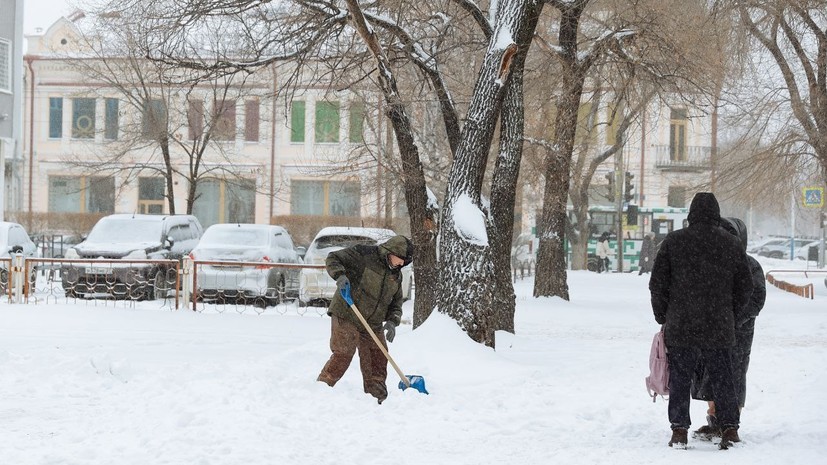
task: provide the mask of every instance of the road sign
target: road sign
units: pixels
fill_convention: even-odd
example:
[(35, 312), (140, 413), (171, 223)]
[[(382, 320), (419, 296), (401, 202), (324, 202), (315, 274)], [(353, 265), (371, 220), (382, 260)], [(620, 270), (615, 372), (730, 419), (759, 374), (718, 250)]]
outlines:
[(824, 187), (803, 187), (804, 206), (811, 207), (822, 207), (824, 204)]

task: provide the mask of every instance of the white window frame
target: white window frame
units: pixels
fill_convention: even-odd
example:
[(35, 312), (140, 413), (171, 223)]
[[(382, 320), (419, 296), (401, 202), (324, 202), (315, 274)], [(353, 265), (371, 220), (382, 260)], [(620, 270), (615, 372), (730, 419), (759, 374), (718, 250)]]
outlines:
[(12, 82), (13, 78), (12, 61), (12, 53), (13, 55), (12, 42), (9, 40), (4, 38), (0, 38), (0, 53), (4, 47), (5, 49), (5, 58), (1, 52), (0, 55), (0, 67), (5, 66), (7, 70), (6, 74), (7, 78), (7, 82), (0, 81), (0, 92), (12, 94)]

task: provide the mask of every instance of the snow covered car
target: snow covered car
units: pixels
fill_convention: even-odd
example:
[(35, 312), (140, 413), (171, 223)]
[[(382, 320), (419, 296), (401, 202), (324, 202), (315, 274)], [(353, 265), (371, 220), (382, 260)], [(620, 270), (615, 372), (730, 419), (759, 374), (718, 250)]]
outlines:
[[(128, 263), (129, 260), (145, 260), (182, 259), (196, 246), (203, 232), (200, 222), (193, 215), (165, 215), (113, 214), (100, 219), (83, 242), (67, 250), (63, 258), (90, 260), (86, 263), (73, 263), (64, 265), (61, 269), (61, 278), (64, 291), (67, 297), (77, 297), (89, 294), (109, 294), (113, 296), (139, 300), (163, 297), (176, 282), (175, 269), (147, 263)], [(95, 262), (95, 259), (112, 260), (124, 260), (125, 263)]]
[[(774, 241), (760, 247), (757, 252), (759, 256), (762, 256), (770, 258), (783, 259), (790, 259), (790, 248), (791, 240), (788, 238), (780, 241), (780, 243)], [(794, 249), (798, 249), (813, 241), (812, 239), (806, 239), (796, 238), (794, 244)]]
[[(8, 267), (10, 263), (10, 259), (16, 254), (20, 254), (28, 258), (36, 256), (37, 248), (23, 227), (19, 224), (11, 222), (0, 222), (0, 293), (5, 293), (8, 291), (9, 279), (9, 272)], [(32, 270), (31, 282), (36, 276), (36, 271)]]
[[(328, 254), (346, 247), (358, 244), (374, 245), (384, 242), (397, 234), (393, 231), (388, 229), (353, 227), (327, 227), (319, 231), (307, 249), (304, 260), (306, 264), (324, 265)], [(303, 269), (301, 275), (300, 303), (310, 305), (317, 304), (328, 305), (336, 290), (336, 284), (325, 269)], [(413, 274), (412, 267), (409, 265), (401, 269), (403, 298), (407, 300), (411, 298)]]
[[(301, 264), (302, 261), (289, 233), (282, 226), (249, 224), (217, 224), (208, 227), (198, 245), (189, 255), (195, 260), (222, 263), (199, 264), (196, 268), (196, 283), (199, 298), (203, 300), (250, 299), (256, 303), (273, 306), (282, 302), (287, 298), (298, 299), (300, 268), (284, 268), (267, 265), (271, 263)], [(261, 262), (260, 266), (242, 265), (238, 262)]]

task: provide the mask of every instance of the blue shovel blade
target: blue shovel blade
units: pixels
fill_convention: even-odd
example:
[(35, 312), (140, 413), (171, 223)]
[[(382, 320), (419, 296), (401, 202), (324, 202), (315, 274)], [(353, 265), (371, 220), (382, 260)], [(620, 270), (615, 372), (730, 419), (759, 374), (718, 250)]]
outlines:
[[(410, 384), (410, 387), (420, 392), (420, 393), (429, 394), (425, 386), (425, 381), (423, 377), (419, 375), (406, 375), (407, 378)], [(405, 390), (409, 387), (401, 380), (398, 385), (399, 389)]]

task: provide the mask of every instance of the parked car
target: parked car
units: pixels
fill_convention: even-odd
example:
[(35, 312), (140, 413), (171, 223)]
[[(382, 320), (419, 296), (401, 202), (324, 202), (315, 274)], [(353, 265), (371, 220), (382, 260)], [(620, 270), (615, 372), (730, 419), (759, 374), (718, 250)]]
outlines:
[(789, 238), (777, 237), (770, 237), (750, 244), (746, 252), (756, 254), (764, 247), (767, 246), (775, 246), (783, 244)]
[[(772, 241), (760, 247), (757, 251), (758, 255), (770, 258), (783, 259), (790, 259), (790, 249), (791, 239), (787, 238), (779, 241), (781, 242)], [(808, 239), (796, 238), (794, 244), (794, 249), (797, 249), (813, 241), (812, 239)]]
[[(9, 259), (17, 254), (21, 254), (25, 257), (36, 257), (37, 249), (36, 245), (32, 241), (26, 231), (20, 224), (9, 222), (0, 222), (0, 293), (7, 293), (9, 284)], [(30, 277), (30, 283), (33, 283), (36, 277), (36, 270), (32, 269), (32, 274)]]
[[(224, 262), (220, 264), (205, 264), (197, 266), (196, 279), (199, 297), (204, 300), (223, 300), (229, 298), (251, 299), (255, 302), (267, 305), (275, 305), (284, 301), (285, 296), (297, 299), (299, 294), (299, 284), (300, 268), (282, 268), (265, 265), (271, 263), (301, 264), (302, 261), (289, 233), (282, 226), (249, 224), (216, 224), (207, 228), (198, 245), (190, 254), (194, 260)], [(261, 262), (264, 266), (241, 266), (236, 262)]]
[(165, 215), (113, 214), (100, 219), (83, 242), (66, 250), (65, 259), (89, 259), (90, 263), (66, 264), (61, 269), (61, 278), (66, 297), (76, 297), (88, 294), (108, 293), (114, 296), (139, 300), (163, 297), (173, 286), (177, 279), (173, 269), (161, 265), (140, 263), (124, 264), (95, 263), (90, 261), (97, 259), (121, 260), (164, 259), (180, 259), (189, 254), (197, 244), (204, 230), (193, 215)]
[[(388, 229), (353, 227), (327, 227), (319, 231), (307, 249), (304, 260), (306, 264), (324, 265), (328, 254), (346, 247), (358, 244), (374, 245), (384, 242), (397, 234), (393, 231)], [(300, 303), (310, 305), (317, 304), (328, 305), (336, 290), (336, 283), (328, 274), (325, 269), (303, 269), (301, 275)], [(406, 301), (411, 298), (413, 283), (413, 273), (411, 264), (402, 268), (402, 287), (403, 297)]]

